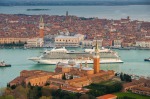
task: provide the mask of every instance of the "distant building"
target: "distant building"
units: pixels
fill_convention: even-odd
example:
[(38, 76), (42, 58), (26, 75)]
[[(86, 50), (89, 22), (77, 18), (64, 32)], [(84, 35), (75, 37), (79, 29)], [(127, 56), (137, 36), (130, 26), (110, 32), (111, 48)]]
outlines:
[(93, 47), (93, 41), (91, 40), (83, 40), (82, 43), (82, 47)]
[(112, 40), (106, 40), (106, 39), (102, 41), (102, 46), (105, 47), (112, 46)]
[(112, 27), (108, 30), (111, 32), (116, 32), (116, 29), (111, 26)]
[(43, 39), (44, 38), (32, 38), (27, 40), (27, 44), (25, 46), (29, 48), (36, 47), (43, 47), (44, 42)]
[(130, 47), (134, 45), (133, 42), (129, 41), (123, 41), (121, 45), (123, 47)]
[(128, 15), (126, 19), (123, 19), (122, 17), (121, 22), (122, 23), (129, 23), (130, 21), (130, 17)]
[(39, 33), (40, 35), (39, 36), (40, 38), (44, 38), (44, 23), (42, 15), (40, 18), (39, 27), (39, 31), (40, 29)]
[[(96, 43), (96, 40), (83, 40), (82, 43), (82, 47), (94, 47)], [(104, 40), (97, 40), (98, 46), (101, 47), (102, 47), (102, 41)]]
[(144, 40), (140, 41), (136, 41), (136, 47), (139, 47), (150, 48), (150, 40)]
[[(99, 47), (103, 47), (102, 46), (103, 39), (99, 39), (101, 40), (97, 40), (97, 43)], [(93, 40), (92, 45), (93, 46), (97, 45), (96, 44), (96, 40)]]
[(17, 43), (26, 43), (28, 38), (13, 38), (9, 37), (11, 38), (0, 38), (0, 44), (4, 44)]
[(79, 47), (79, 46), (82, 40), (83, 42), (84, 39), (84, 35), (80, 34), (75, 34), (77, 35), (71, 36), (60, 35), (56, 37), (55, 38), (55, 46), (58, 47)]
[(44, 24), (42, 16), (40, 17), (39, 28), (39, 37), (35, 38), (30, 38), (27, 40), (27, 44), (25, 46), (29, 48), (34, 47), (43, 47), (44, 43)]
[(16, 78), (9, 83), (11, 87), (13, 85), (18, 85), (24, 82), (27, 86), (29, 83), (33, 86), (37, 86), (36, 85), (40, 86), (44, 86), (49, 78), (53, 77), (54, 78), (61, 79), (62, 75), (63, 74), (55, 74), (54, 72), (50, 72), (38, 70), (34, 70), (28, 71), (29, 70), (24, 70), (20, 72), (20, 76)]
[(119, 47), (117, 48), (121, 47), (122, 41), (121, 39), (116, 39), (114, 40), (113, 41), (113, 46), (115, 47)]

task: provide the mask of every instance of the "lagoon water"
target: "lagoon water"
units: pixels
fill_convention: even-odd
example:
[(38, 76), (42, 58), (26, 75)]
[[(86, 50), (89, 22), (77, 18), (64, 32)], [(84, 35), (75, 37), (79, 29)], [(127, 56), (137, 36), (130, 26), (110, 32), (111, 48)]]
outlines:
[[(0, 68), (0, 87), (5, 87), (7, 83), (16, 77), (20, 75), (18, 74), (23, 70), (41, 70), (50, 71), (54, 71), (55, 67), (55, 65), (41, 65), (33, 62), (29, 60), (27, 60), (27, 58), (35, 56), (40, 56), (41, 54), (45, 49), (29, 49), (25, 50), (21, 49), (0, 49), (0, 60), (4, 60), (7, 63), (9, 63), (13, 66), (9, 67), (6, 67)], [(150, 50), (114, 50), (117, 51), (119, 55), (124, 62), (125, 63), (113, 64), (101, 64), (101, 69), (104, 70), (114, 70), (117, 72), (122, 72), (130, 74), (133, 74), (141, 76), (146, 76), (150, 77), (150, 62), (145, 62), (144, 59), (150, 57)], [(78, 47), (76, 50), (80, 50)]]
[[(150, 10), (150, 5), (129, 5), (127, 6), (0, 6), (0, 13), (7, 14), (19, 14), (36, 15), (42, 14), (53, 15), (65, 15), (66, 11), (68, 11), (70, 15), (73, 15), (81, 17), (98, 17), (102, 19), (102, 18), (111, 19), (116, 19), (127, 18), (125, 17), (130, 16), (132, 20), (133, 20), (150, 21), (150, 13), (149, 8)], [(51, 9), (49, 10), (32, 11), (27, 11), (27, 9)]]
[[(37, 15), (41, 14), (54, 15), (65, 15), (65, 12), (68, 11), (70, 15), (75, 15), (81, 17), (96, 17), (110, 19), (119, 19), (124, 18), (128, 16), (130, 16), (132, 20), (140, 20), (149, 21), (150, 23), (150, 10), (149, 12), (150, 6), (148, 5), (131, 5), (129, 6), (0, 6), (0, 14), (20, 14)], [(39, 56), (44, 49), (29, 49), (25, 50), (21, 49), (0, 49), (0, 60), (4, 60), (7, 63), (9, 63), (13, 66), (9, 67), (0, 68), (0, 87), (5, 87), (7, 83), (16, 77), (19, 76), (20, 71), (25, 70), (33, 70), (37, 69), (39, 70), (54, 71), (55, 65), (40, 65), (28, 60), (27, 59), (27, 58), (35, 56)], [(118, 52), (124, 62), (123, 64), (103, 64), (101, 65), (101, 69), (106, 70), (114, 70), (117, 72), (121, 72), (143, 76), (149, 76), (150, 78), (150, 62), (144, 62), (144, 58), (146, 58), (150, 57), (150, 50), (114, 50)], [(37, 11), (27, 11), (27, 9), (49, 9), (51, 10)]]

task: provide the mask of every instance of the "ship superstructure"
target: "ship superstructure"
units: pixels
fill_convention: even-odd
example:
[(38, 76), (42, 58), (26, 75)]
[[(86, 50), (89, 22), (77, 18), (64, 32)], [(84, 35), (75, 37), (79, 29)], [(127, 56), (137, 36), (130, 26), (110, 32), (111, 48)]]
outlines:
[[(39, 57), (33, 57), (28, 59), (38, 63), (43, 64), (57, 64), (59, 62), (67, 63), (69, 60), (73, 60), (77, 62), (75, 63), (79, 63), (83, 62), (83, 63), (87, 62), (88, 64), (92, 64), (93, 62), (93, 54), (95, 49), (94, 48), (92, 49), (85, 49), (82, 51), (67, 50), (64, 46), (63, 48), (54, 48), (50, 50), (45, 50), (41, 56)], [(123, 63), (123, 62), (118, 55), (117, 52), (115, 52), (109, 49), (108, 49), (103, 48), (99, 50), (100, 58), (101, 58), (100, 63)]]

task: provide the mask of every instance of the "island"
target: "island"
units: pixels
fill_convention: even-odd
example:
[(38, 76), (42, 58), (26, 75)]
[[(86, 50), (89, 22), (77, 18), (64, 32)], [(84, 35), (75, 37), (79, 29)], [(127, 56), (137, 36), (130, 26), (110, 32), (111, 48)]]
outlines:
[(27, 11), (42, 11), (49, 10), (51, 9), (27, 9)]

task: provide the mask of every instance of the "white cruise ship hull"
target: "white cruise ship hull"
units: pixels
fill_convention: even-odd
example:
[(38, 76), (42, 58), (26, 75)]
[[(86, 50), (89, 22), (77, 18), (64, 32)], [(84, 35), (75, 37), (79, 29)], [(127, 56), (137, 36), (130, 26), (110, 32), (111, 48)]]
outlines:
[[(40, 64), (57, 64), (59, 62), (68, 63), (69, 59), (41, 59), (37, 57), (32, 57), (34, 58), (29, 58), (29, 60), (31, 60)], [(103, 64), (117, 63), (123, 63), (123, 61), (119, 59), (100, 59), (100, 63)], [(74, 61), (78, 64), (79, 63), (83, 63), (87, 62), (89, 64), (93, 64), (93, 60), (92, 59), (90, 60), (81, 60), (77, 59), (79, 60), (74, 59)]]

